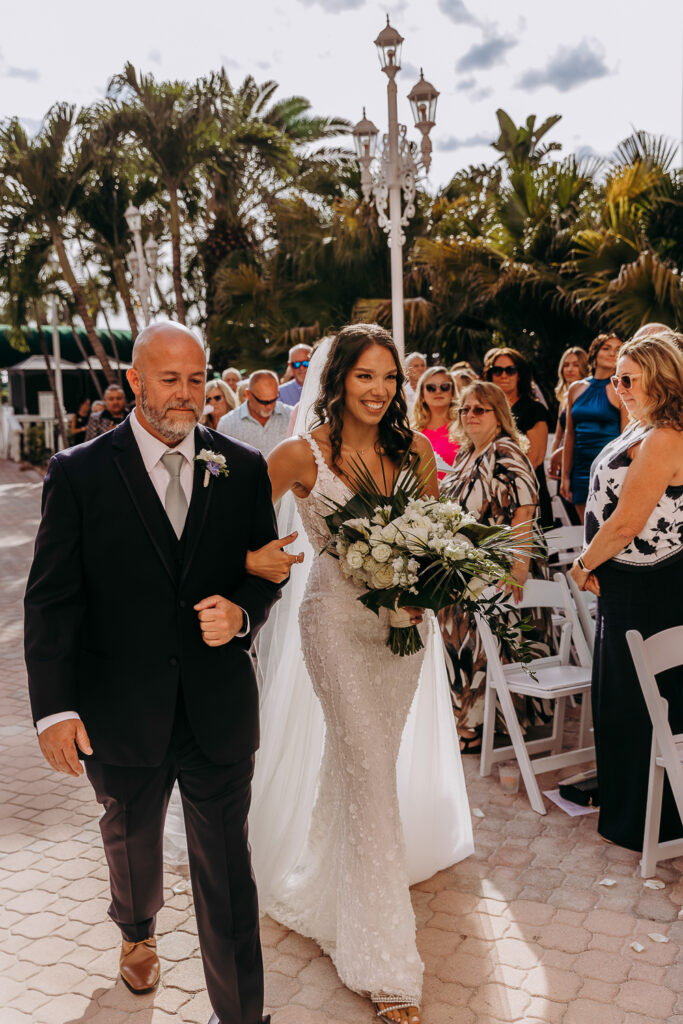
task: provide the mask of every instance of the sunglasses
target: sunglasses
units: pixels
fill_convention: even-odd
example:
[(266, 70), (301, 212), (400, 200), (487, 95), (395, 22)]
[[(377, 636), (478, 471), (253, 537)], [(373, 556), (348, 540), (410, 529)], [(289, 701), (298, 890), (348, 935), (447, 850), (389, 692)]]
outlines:
[(265, 406), (274, 404), (278, 401), (277, 397), (269, 400), (264, 400), (259, 398), (254, 394), (250, 391), (249, 393), (250, 397), (256, 401), (257, 403)]
[(460, 417), (471, 414), (477, 417), (479, 417), (485, 413), (493, 411), (492, 408), (487, 408), (479, 406), (464, 406), (459, 411)]
[(499, 376), (503, 375), (512, 376), (518, 374), (518, 369), (514, 366), (495, 366), (495, 365), (491, 367), (490, 372), (492, 376)]
[(216, 396), (211, 396), (207, 398), (207, 402), (212, 403), (218, 403), (222, 401), (224, 401), (224, 396), (220, 395), (214, 395)]
[(434, 393), (438, 391), (444, 392), (450, 392), (453, 388), (453, 384), (449, 382), (438, 384), (432, 384), (428, 383), (423, 386), (425, 390), (430, 393)]
[(611, 377), (611, 381), (612, 385), (615, 390), (622, 386), (624, 390), (631, 391), (633, 380), (642, 376), (642, 373), (637, 373), (629, 374), (627, 373), (620, 376), (615, 375)]
[(293, 369), (298, 369), (302, 367), (308, 368), (310, 360), (301, 360), (300, 361), (296, 361), (289, 363)]

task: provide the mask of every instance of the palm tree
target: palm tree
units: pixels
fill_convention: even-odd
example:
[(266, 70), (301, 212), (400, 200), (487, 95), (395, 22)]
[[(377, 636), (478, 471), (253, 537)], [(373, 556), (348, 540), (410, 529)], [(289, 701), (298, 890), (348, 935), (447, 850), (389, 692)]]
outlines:
[(115, 375), (103, 346), (97, 335), (94, 321), (88, 309), (83, 289), (74, 272), (66, 245), (67, 220), (71, 212), (77, 189), (93, 164), (94, 152), (87, 139), (73, 105), (60, 103), (53, 106), (47, 114), (37, 135), (30, 140), (16, 117), (0, 126), (0, 169), (5, 176), (2, 207), (3, 228), (6, 232), (31, 236), (37, 231), (44, 233), (50, 238), (58, 257), (63, 275), (72, 293), (93, 350), (99, 359), (108, 382), (114, 382)]
[(168, 196), (169, 206), (169, 222), (172, 250), (172, 269), (177, 317), (182, 324), (186, 323), (186, 305), (183, 289), (183, 270), (181, 254), (181, 232), (180, 199), (182, 193), (191, 191), (199, 169), (215, 151), (216, 130), (209, 97), (202, 88), (202, 82), (191, 84), (175, 81), (157, 83), (152, 75), (139, 74), (131, 63), (127, 62), (122, 73), (113, 77), (108, 88), (112, 123), (121, 134), (130, 136), (151, 158)]

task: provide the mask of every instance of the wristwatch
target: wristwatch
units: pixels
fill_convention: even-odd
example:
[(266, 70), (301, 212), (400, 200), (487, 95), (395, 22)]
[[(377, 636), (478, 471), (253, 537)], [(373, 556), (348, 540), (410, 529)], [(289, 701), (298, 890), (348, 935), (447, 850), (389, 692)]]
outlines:
[(590, 574), (591, 570), (586, 567), (583, 561), (582, 556), (578, 556), (576, 560), (578, 565), (581, 570), (587, 574)]

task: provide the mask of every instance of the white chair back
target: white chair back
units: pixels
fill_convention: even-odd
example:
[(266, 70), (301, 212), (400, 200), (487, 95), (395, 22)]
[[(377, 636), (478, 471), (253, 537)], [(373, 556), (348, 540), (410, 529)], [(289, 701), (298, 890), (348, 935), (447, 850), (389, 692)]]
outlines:
[(595, 608), (596, 599), (594, 594), (588, 591), (581, 591), (571, 576), (567, 576), (569, 588), (586, 643), (592, 656), (594, 650), (596, 623), (591, 613)]
[(659, 832), (663, 779), (665, 772), (668, 777), (679, 813), (683, 821), (683, 733), (674, 736), (669, 723), (667, 701), (661, 696), (655, 677), (666, 670), (683, 665), (683, 625), (662, 631), (644, 641), (639, 631), (627, 630), (626, 637), (653, 728), (652, 748), (641, 872), (643, 877), (652, 877), (658, 861), (683, 855), (683, 839), (659, 843)]

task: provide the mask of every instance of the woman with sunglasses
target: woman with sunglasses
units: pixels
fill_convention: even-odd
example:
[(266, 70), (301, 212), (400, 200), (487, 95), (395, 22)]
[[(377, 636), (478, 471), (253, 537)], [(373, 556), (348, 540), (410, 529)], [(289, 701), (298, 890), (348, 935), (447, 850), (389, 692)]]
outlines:
[(229, 385), (219, 378), (207, 381), (205, 392), (205, 408), (200, 423), (217, 431), (220, 418), (237, 407), (237, 399)]
[(549, 412), (544, 404), (534, 399), (531, 366), (522, 354), (514, 348), (505, 347), (489, 350), (485, 358), (483, 378), (498, 385), (509, 402), (514, 419), (520, 431), (529, 440), (528, 458), (534, 469), (539, 487), (539, 520), (543, 528), (552, 527), (553, 523), (551, 501), (547, 486), (544, 467), (549, 431)]
[[(444, 366), (435, 366), (426, 370), (419, 379), (416, 391), (411, 420), (411, 426), (428, 438), (434, 450), (449, 466), (453, 465), (459, 446), (449, 435), (450, 425), (457, 417), (457, 407), (454, 381)], [(439, 480), (443, 480), (447, 474), (440, 470), (437, 474)]]
[[(460, 396), (458, 419), (453, 425), (452, 432), (461, 445), (452, 473), (444, 490), (446, 496), (458, 502), (484, 524), (512, 526), (520, 532), (520, 549), (530, 542), (538, 507), (538, 482), (528, 457), (529, 441), (515, 424), (508, 401), (501, 388), (492, 383), (477, 381), (465, 389)], [(446, 649), (454, 711), (461, 743), (463, 754), (480, 753), (486, 679), (486, 658), (473, 616), (456, 604), (438, 614)], [(549, 640), (551, 624), (546, 615), (531, 612), (535, 633), (527, 633), (525, 638), (534, 644), (539, 657), (550, 653)], [(519, 595), (528, 575), (543, 576), (542, 567), (527, 555), (518, 558), (512, 572), (515, 581), (514, 596)], [(547, 717), (540, 702), (519, 705), (524, 724)], [(512, 610), (510, 617), (512, 625), (519, 621), (520, 615)]]
[[(646, 638), (662, 630), (683, 624), (683, 590), (680, 583), (683, 566), (683, 353), (664, 331), (629, 341), (621, 347), (612, 385), (631, 416), (630, 426), (601, 452), (593, 467), (585, 515), (586, 548), (570, 570), (580, 589), (598, 594), (592, 697), (600, 800), (599, 833), (606, 840), (636, 851), (642, 850), (652, 734), (650, 721), (624, 634), (635, 628)], [(683, 667), (658, 674), (657, 681), (662, 695), (668, 702), (669, 719), (674, 733), (683, 732)], [(667, 782), (662, 807), (661, 842), (681, 837), (683, 828)]]
[(603, 448), (621, 433), (628, 417), (611, 383), (621, 342), (614, 334), (600, 334), (592, 341), (588, 354), (588, 363), (593, 375), (570, 385), (567, 398), (567, 412), (562, 461), (560, 494), (567, 501), (573, 503), (579, 518), (583, 524), (591, 465)]

